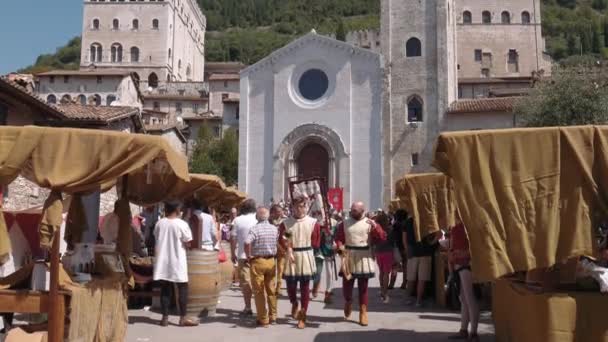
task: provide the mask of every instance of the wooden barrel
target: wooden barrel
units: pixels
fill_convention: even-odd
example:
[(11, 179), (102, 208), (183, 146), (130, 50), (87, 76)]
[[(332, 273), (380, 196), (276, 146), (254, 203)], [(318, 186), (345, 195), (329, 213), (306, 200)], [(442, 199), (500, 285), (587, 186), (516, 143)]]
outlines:
[(232, 280), (234, 268), (232, 261), (231, 247), (230, 242), (222, 241), (221, 243), (221, 247), (225, 254), (227, 260), (219, 265), (221, 277), (221, 290), (229, 289), (232, 283)]
[(198, 317), (206, 313), (211, 316), (215, 315), (216, 306), (218, 302), (221, 285), (218, 261), (218, 253), (215, 251), (191, 250), (187, 254), (188, 264), (188, 275), (189, 279), (188, 290), (188, 298), (187, 313), (191, 316)]

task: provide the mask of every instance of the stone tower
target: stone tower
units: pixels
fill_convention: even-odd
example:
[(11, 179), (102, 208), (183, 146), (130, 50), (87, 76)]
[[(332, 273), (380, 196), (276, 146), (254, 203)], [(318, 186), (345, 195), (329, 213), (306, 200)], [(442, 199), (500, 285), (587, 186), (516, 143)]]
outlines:
[(84, 4), (81, 61), (81, 67), (95, 66), (99, 68), (126, 69), (136, 73), (144, 85), (156, 86), (159, 81), (204, 81), (204, 48), (206, 19), (195, 0), (158, 0), (120, 1), (84, 0)]
[(444, 124), (444, 118), (447, 108), (457, 97), (456, 26), (454, 0), (381, 0), (381, 47), (385, 62), (385, 87), (383, 103), (384, 165), (384, 202), (388, 204), (393, 195), (394, 182), (406, 173), (429, 171), (434, 143)]

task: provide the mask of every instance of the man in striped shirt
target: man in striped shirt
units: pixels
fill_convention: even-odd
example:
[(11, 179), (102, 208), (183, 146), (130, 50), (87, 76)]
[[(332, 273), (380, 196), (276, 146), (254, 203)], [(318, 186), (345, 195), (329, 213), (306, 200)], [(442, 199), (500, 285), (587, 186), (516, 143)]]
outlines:
[[(245, 253), (250, 264), (251, 280), (255, 302), (257, 315), (257, 324), (262, 327), (266, 327), (270, 324), (276, 323), (277, 315), (276, 276), (276, 260), (278, 237), (278, 228), (268, 222), (269, 218), (269, 211), (264, 207), (259, 207), (256, 216), (259, 224), (252, 227), (245, 242)], [(266, 307), (266, 302), (268, 302), (268, 310)]]

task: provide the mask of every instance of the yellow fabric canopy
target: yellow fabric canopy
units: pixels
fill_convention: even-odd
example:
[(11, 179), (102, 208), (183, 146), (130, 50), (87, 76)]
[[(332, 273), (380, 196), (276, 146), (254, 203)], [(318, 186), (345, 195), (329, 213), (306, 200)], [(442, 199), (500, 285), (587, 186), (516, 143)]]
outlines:
[[(206, 200), (212, 207), (224, 209), (228, 209), (239, 206), (242, 202), (246, 200), (247, 194), (240, 191), (233, 187), (230, 187), (225, 189), (222, 193), (220, 193), (216, 196), (207, 196)], [(200, 192), (195, 195), (199, 198), (203, 199)]]
[(438, 173), (426, 173), (424, 174), (410, 174), (401, 179), (396, 182), (396, 195), (399, 201), (398, 205), (407, 211), (409, 215), (413, 217), (416, 240), (419, 241), (426, 236), (442, 229), (451, 228), (455, 223), (455, 209), (453, 189), (450, 181), (444, 174)]
[(456, 200), (471, 243), (472, 269), (477, 280), (488, 281), (510, 273), (548, 267), (576, 256), (593, 254), (593, 233), (599, 210), (606, 209), (608, 188), (608, 126), (580, 126), (576, 127), (499, 130), (444, 133), (438, 138), (435, 154), (434, 166), (453, 180)]

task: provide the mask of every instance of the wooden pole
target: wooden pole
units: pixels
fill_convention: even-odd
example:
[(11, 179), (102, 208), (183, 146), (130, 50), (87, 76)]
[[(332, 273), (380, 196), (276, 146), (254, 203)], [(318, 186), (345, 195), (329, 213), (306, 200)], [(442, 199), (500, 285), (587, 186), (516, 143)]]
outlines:
[(60, 228), (54, 233), (51, 250), (50, 263), (50, 279), (49, 298), (48, 321), (48, 342), (63, 342), (64, 338), (65, 310), (65, 300), (63, 295), (59, 294), (59, 257), (60, 235)]

